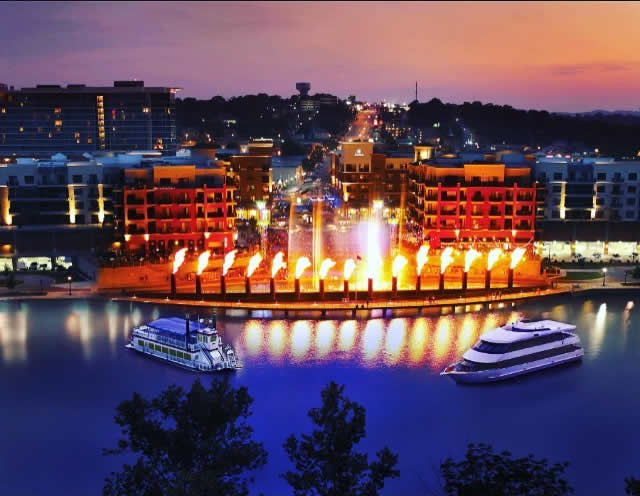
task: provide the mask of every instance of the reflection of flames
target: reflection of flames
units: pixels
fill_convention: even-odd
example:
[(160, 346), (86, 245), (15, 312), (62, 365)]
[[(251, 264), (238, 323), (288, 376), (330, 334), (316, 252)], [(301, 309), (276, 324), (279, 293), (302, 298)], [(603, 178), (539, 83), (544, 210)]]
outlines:
[(387, 362), (391, 364), (397, 363), (401, 357), (404, 349), (406, 337), (406, 320), (402, 318), (398, 318), (391, 321), (387, 330), (385, 344), (385, 349)]
[(256, 254), (252, 256), (249, 262), (247, 269), (247, 277), (251, 277), (254, 272), (258, 267), (262, 261), (262, 257), (260, 253), (256, 253)]
[(225, 276), (234, 263), (237, 250), (232, 250), (226, 254), (224, 258), (222, 275)]
[(344, 280), (347, 281), (349, 280), (356, 266), (355, 262), (351, 259), (347, 259), (345, 262), (344, 267)]
[(493, 267), (500, 257), (503, 251), (499, 248), (494, 248), (488, 253), (487, 260), (487, 270), (491, 271)]
[(512, 251), (511, 256), (511, 262), (510, 267), (511, 269), (515, 269), (516, 267), (522, 259), (525, 253), (525, 249), (521, 247), (517, 247)]
[(297, 261), (296, 266), (295, 277), (296, 279), (300, 279), (300, 278), (306, 269), (311, 266), (311, 264), (310, 260), (306, 257), (300, 257)]
[(417, 274), (419, 277), (425, 264), (427, 263), (428, 259), (429, 245), (424, 245), (419, 248), (416, 258), (417, 260)]
[(207, 250), (205, 251), (199, 255), (198, 260), (197, 271), (197, 275), (201, 275), (206, 268), (208, 264), (210, 256), (210, 252), (211, 251)]
[(172, 270), (173, 274), (176, 274), (180, 267), (184, 262), (187, 250), (187, 248), (182, 248), (175, 253), (173, 264), (173, 268)]
[(397, 255), (393, 261), (392, 268), (392, 273), (393, 277), (398, 277), (400, 272), (404, 267), (407, 263), (407, 259), (403, 256), (401, 255)]
[(336, 265), (336, 262), (329, 258), (328, 258), (322, 261), (319, 273), (321, 279), (324, 280), (326, 277), (330, 269)]
[(283, 260), (284, 256), (283, 252), (281, 251), (276, 254), (274, 258), (273, 257), (272, 266), (271, 277), (274, 278), (279, 271), (281, 269), (286, 267), (286, 265)]
[(475, 260), (480, 256), (480, 253), (476, 250), (472, 248), (465, 253), (465, 267), (464, 271), (467, 272), (469, 271), (470, 267)]
[(453, 254), (453, 249), (452, 247), (448, 247), (442, 252), (441, 257), (441, 274), (444, 274), (448, 266), (454, 261)]

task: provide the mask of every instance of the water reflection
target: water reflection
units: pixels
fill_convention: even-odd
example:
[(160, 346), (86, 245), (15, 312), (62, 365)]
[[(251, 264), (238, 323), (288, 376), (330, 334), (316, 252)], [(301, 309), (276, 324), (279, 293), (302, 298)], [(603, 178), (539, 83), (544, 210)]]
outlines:
[(316, 321), (312, 320), (250, 320), (241, 325), (238, 354), (247, 361), (300, 364), (321, 361), (349, 360), (366, 367), (425, 367), (437, 371), (458, 358), (477, 341), (481, 334), (506, 322), (515, 320), (521, 317), (520, 313), (509, 310), (502, 312), (442, 315), (435, 317), (403, 318), (335, 321), (331, 320)]
[(599, 307), (598, 311), (596, 315), (592, 335), (590, 340), (589, 351), (593, 352), (597, 352), (599, 351), (604, 337), (607, 312), (607, 303), (602, 303)]
[(27, 357), (27, 330), (29, 306), (25, 303), (21, 303), (18, 310), (11, 311), (7, 304), (0, 306), (0, 345), (2, 349), (2, 355), (3, 361), (8, 363), (25, 361)]
[(93, 351), (93, 329), (91, 325), (91, 311), (88, 302), (84, 301), (77, 301), (72, 304), (72, 308), (67, 317), (65, 323), (65, 329), (67, 334), (72, 340), (81, 342), (83, 354), (84, 359), (90, 359)]

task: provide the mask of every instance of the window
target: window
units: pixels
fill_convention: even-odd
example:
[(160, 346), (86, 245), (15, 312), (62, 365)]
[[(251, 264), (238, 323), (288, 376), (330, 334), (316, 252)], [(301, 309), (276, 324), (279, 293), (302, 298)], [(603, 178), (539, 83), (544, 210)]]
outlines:
[(626, 205), (630, 206), (634, 206), (635, 204), (635, 198), (627, 198), (626, 201)]
[(563, 188), (559, 185), (554, 185), (552, 191), (555, 193), (560, 193), (562, 189)]
[(554, 209), (553, 211), (552, 209), (552, 218), (554, 219), (558, 219), (560, 217), (559, 212), (559, 211)]
[(55, 120), (54, 125), (57, 127), (61, 127), (62, 125), (62, 120)]
[(600, 181), (606, 181), (606, 173), (598, 173), (597, 176), (597, 180)]
[(19, 128), (19, 132), (22, 132), (20, 133), (24, 132), (24, 127), (20, 126)]
[(10, 185), (14, 185), (14, 186), (18, 185), (18, 180), (17, 176), (9, 176), (8, 183)]
[(553, 174), (553, 178), (555, 181), (559, 181), (562, 180), (562, 174), (561, 172), (557, 172)]
[(625, 218), (628, 219), (633, 219), (634, 217), (634, 212), (632, 211), (626, 211), (625, 214)]
[(72, 182), (75, 183), (82, 183), (82, 175), (73, 175), (72, 178)]
[(628, 190), (626, 190), (630, 193), (635, 193), (636, 191), (636, 186), (628, 186)]
[(142, 347), (143, 345), (144, 347), (144, 341), (140, 339), (138, 339), (138, 345)]
[(636, 181), (637, 179), (637, 173), (629, 173), (628, 177), (629, 181)]
[(598, 185), (597, 188), (597, 192), (600, 193), (604, 193), (605, 191), (605, 185)]
[(89, 179), (89, 183), (92, 184), (97, 184), (98, 181), (97, 176), (96, 174), (90, 174)]
[(30, 176), (24, 176), (24, 180), (25, 184), (34, 184), (34, 176), (28, 175)]

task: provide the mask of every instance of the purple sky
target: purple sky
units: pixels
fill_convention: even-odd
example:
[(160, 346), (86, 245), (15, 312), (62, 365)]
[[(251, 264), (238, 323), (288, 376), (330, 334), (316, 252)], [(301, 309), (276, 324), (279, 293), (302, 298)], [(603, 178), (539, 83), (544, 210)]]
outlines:
[(361, 99), (403, 101), (412, 100), (415, 81), (419, 80), (419, 100), (435, 97), (448, 101), (480, 100), (523, 107), (556, 110), (627, 109), (638, 110), (640, 81), (640, 3), (631, 3), (431, 3), (148, 3), (6, 3), (1, 4), (3, 21), (0, 33), (0, 82), (20, 87), (40, 83), (110, 85), (114, 79), (143, 79), (147, 85), (173, 85), (185, 88), (180, 95), (204, 98), (262, 92), (293, 95), (296, 81), (311, 81), (313, 92), (331, 92), (343, 97), (353, 93)]

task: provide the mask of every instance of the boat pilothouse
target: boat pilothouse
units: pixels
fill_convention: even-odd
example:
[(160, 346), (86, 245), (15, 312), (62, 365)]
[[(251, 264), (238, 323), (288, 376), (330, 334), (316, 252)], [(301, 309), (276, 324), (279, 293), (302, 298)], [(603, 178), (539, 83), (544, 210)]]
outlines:
[(482, 335), (480, 339), (471, 349), (464, 353), (462, 360), (446, 368), (442, 373), (461, 383), (480, 383), (497, 381), (571, 362), (581, 360), (584, 354), (579, 337), (572, 332), (577, 328), (573, 325), (551, 320), (535, 320), (524, 319), (496, 328)]
[(164, 360), (175, 365), (197, 371), (208, 372), (239, 368), (240, 364), (232, 347), (223, 343), (217, 331), (215, 317), (207, 320), (190, 321), (188, 315), (186, 319), (175, 317), (161, 318), (134, 328), (127, 348)]

